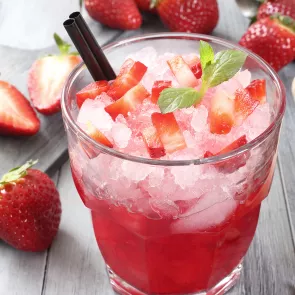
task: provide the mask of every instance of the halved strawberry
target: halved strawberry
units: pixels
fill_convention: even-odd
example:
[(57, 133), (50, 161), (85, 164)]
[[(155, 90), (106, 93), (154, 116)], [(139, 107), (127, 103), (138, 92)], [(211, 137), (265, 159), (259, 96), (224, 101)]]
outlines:
[(159, 158), (165, 155), (166, 154), (165, 151), (164, 147), (160, 139), (156, 129), (152, 126), (145, 128), (142, 132), (142, 136), (147, 148), (151, 158)]
[(152, 118), (152, 122), (157, 131), (158, 134), (164, 146), (166, 152), (171, 153), (175, 152), (175, 151), (183, 149), (187, 147), (186, 144), (184, 137), (181, 131), (173, 113), (164, 114), (158, 113), (153, 113), (151, 117)]
[(138, 84), (127, 92), (125, 95), (118, 100), (111, 104), (106, 107), (105, 108), (106, 112), (108, 112), (113, 119), (114, 121), (118, 115), (121, 114), (127, 117), (129, 112), (131, 112), (135, 110), (137, 105), (139, 105), (146, 98), (150, 95), (148, 91), (140, 84)]
[(160, 95), (160, 94), (164, 89), (169, 88), (172, 86), (172, 82), (170, 81), (155, 81), (152, 90), (151, 101), (156, 104)]
[(202, 70), (201, 63), (199, 57), (195, 55), (192, 59), (186, 60), (186, 62), (197, 79), (200, 79), (202, 75)]
[(85, 129), (84, 127), (84, 132), (97, 142), (102, 144), (111, 148), (113, 148), (113, 145), (103, 133), (101, 132), (89, 121), (90, 122), (87, 122)]
[(55, 33), (55, 40), (60, 50), (60, 55), (55, 55), (39, 58), (41, 59), (36, 60), (29, 71), (28, 80), (28, 86), (29, 94), (33, 105), (41, 114), (50, 115), (59, 111), (60, 111), (60, 102), (62, 89), (69, 75), (76, 66), (81, 62), (81, 58), (73, 53), (69, 53), (70, 45), (62, 41)]
[(82, 105), (86, 99), (94, 99), (103, 92), (105, 92), (109, 89), (109, 85), (108, 82), (103, 80), (104, 81), (100, 81), (94, 82), (88, 85), (81, 90), (76, 94), (77, 102), (78, 107), (81, 108)]
[(15, 87), (8, 83), (4, 81), (0, 81), (0, 135), (32, 135), (36, 134), (39, 130), (40, 126), (40, 122), (29, 102)]
[(195, 87), (198, 85), (198, 81), (194, 74), (193, 73), (190, 68), (184, 60), (183, 57), (178, 55), (174, 57), (168, 61), (167, 62), (170, 68), (177, 80), (181, 87)]
[[(244, 166), (250, 155), (248, 151), (243, 153), (244, 154), (238, 155), (228, 160), (225, 160), (222, 162), (213, 165), (221, 171), (227, 173), (232, 173), (238, 169)], [(219, 152), (215, 154), (211, 153), (210, 151), (206, 151), (205, 155), (204, 153), (204, 158), (206, 158), (210, 157), (224, 154), (239, 148), (240, 147), (248, 143), (245, 135), (243, 135), (229, 145), (224, 148)]]
[(262, 104), (266, 102), (266, 80), (262, 79), (256, 79), (258, 80), (253, 80), (246, 88), (252, 97), (256, 100), (257, 100)]
[(211, 106), (209, 114), (210, 126), (210, 131), (211, 133), (222, 134), (226, 134), (230, 132), (234, 124), (234, 104), (233, 100), (228, 97), (227, 97), (226, 93), (221, 90), (216, 92), (216, 93), (212, 99)]
[(147, 67), (139, 61), (135, 62), (133, 60), (129, 59), (123, 64), (123, 65), (117, 77), (110, 86), (110, 87), (107, 93), (110, 96), (114, 99), (117, 100), (122, 97), (125, 93), (138, 84), (146, 72), (147, 71)]

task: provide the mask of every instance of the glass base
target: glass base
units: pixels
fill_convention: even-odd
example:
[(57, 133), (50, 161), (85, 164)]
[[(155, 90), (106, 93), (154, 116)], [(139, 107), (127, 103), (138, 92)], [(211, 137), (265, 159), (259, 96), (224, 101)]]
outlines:
[[(165, 294), (168, 295), (222, 295), (226, 293), (229, 289), (233, 287), (239, 278), (243, 267), (240, 263), (232, 272), (215, 286), (209, 290), (203, 291), (197, 293), (181, 294)], [(145, 293), (137, 289), (126, 282), (113, 272), (109, 266), (107, 266), (107, 269), (111, 284), (113, 288), (118, 294), (123, 295), (157, 295), (155, 294), (151, 294)]]

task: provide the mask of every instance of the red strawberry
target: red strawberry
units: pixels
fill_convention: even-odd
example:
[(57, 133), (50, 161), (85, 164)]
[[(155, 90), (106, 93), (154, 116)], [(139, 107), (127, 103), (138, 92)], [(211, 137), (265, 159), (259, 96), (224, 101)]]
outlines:
[[(228, 160), (223, 160), (225, 161), (215, 164), (214, 166), (221, 171), (227, 173), (232, 173), (238, 169), (244, 166), (245, 166), (246, 162), (250, 156), (248, 152), (247, 152), (240, 155), (234, 157)], [(208, 151), (205, 153), (204, 158), (220, 155), (231, 152), (232, 151), (248, 143), (245, 135), (244, 135), (239, 138), (214, 155), (214, 154)]]
[(175, 56), (167, 62), (170, 68), (177, 80), (181, 87), (194, 87), (198, 85), (198, 81), (196, 77), (194, 75), (190, 68), (184, 60), (182, 56)]
[(61, 107), (60, 104), (62, 89), (69, 75), (76, 66), (81, 62), (81, 58), (73, 53), (69, 53), (70, 45), (61, 40), (55, 33), (54, 38), (62, 54), (43, 57), (34, 62), (34, 63), (30, 69), (28, 79), (28, 84), (29, 94), (33, 105), (41, 114), (50, 115), (59, 111)]
[(191, 70), (197, 79), (200, 79), (202, 75), (202, 69), (200, 60), (198, 56), (194, 56), (192, 59), (188, 60), (186, 60), (186, 62), (189, 66)]
[(135, 110), (138, 104), (139, 105), (146, 98), (150, 95), (146, 89), (140, 84), (138, 84), (127, 92), (125, 95), (118, 100), (111, 104), (106, 107), (105, 108), (106, 112), (108, 112), (113, 119), (114, 121), (118, 115), (121, 114), (127, 117), (129, 112), (131, 112)]
[(84, 0), (86, 10), (92, 18), (99, 22), (112, 28), (124, 30), (132, 30), (137, 29), (141, 26), (142, 22), (142, 18), (134, 0)]
[(218, 21), (219, 17), (218, 5), (216, 0), (208, 0), (204, 1), (200, 0), (153, 0), (153, 3), (156, 7), (158, 13), (160, 17), (163, 22), (170, 30), (180, 32), (187, 32), (208, 34), (211, 33), (216, 26)]
[(238, 89), (235, 93), (234, 105), (235, 119), (235, 124), (238, 125), (242, 123), (255, 109), (259, 104), (265, 102), (266, 98), (266, 87), (265, 80), (254, 80), (244, 89)]
[(267, 1), (262, 4), (259, 8), (257, 16), (257, 19), (261, 19), (272, 15), (277, 14), (288, 16), (289, 16), (294, 19), (295, 19), (295, 1), (293, 0), (280, 0), (278, 1)]
[(135, 0), (136, 3), (139, 9), (143, 11), (149, 11), (155, 13), (156, 11), (155, 9), (151, 9), (151, 0)]
[(257, 100), (262, 104), (266, 102), (266, 80), (262, 79), (256, 79), (258, 80), (253, 80), (246, 88), (252, 97), (256, 100)]
[(226, 96), (226, 94), (222, 91), (218, 91), (214, 96), (212, 99), (211, 106), (209, 114), (210, 124), (210, 131), (211, 133), (222, 134), (226, 134), (230, 132), (234, 124), (234, 104), (233, 100)]
[(32, 135), (36, 134), (39, 130), (40, 126), (40, 122), (33, 109), (28, 101), (15, 87), (4, 81), (0, 81), (0, 135)]
[(129, 90), (138, 84), (146, 72), (147, 71), (147, 67), (139, 61), (136, 62), (132, 61), (134, 60), (128, 59), (123, 65), (117, 77), (111, 85), (107, 93), (111, 97), (116, 100), (120, 98)]
[(77, 102), (78, 107), (81, 108), (82, 105), (86, 99), (94, 99), (99, 95), (104, 92), (107, 92), (108, 88), (109, 90), (109, 85), (107, 81), (97, 81), (99, 82), (94, 82), (88, 85), (81, 90), (76, 94)]
[(156, 129), (152, 126), (151, 127), (145, 128), (142, 132), (142, 136), (147, 148), (151, 158), (159, 158), (165, 155), (166, 154), (165, 151), (164, 147), (160, 139)]
[(101, 132), (89, 121), (83, 129), (87, 135), (88, 135), (94, 140), (99, 143), (109, 147), (112, 148), (113, 148), (113, 144), (109, 141), (107, 137)]
[(4, 175), (0, 181), (0, 238), (15, 248), (26, 251), (42, 251), (47, 249), (51, 244), (58, 231), (61, 215), (61, 205), (58, 192), (53, 181), (44, 173), (38, 170), (30, 169), (36, 162), (30, 161), (24, 165), (16, 168)]
[(262, 19), (250, 26), (239, 42), (243, 46), (249, 49), (262, 57), (277, 71), (278, 71), (293, 60), (295, 57), (295, 21), (288, 17), (284, 16), (280, 16), (278, 17), (270, 17)]
[(186, 143), (182, 133), (177, 122), (173, 113), (164, 114), (158, 113), (153, 113), (151, 119), (152, 117), (152, 122), (157, 131), (158, 134), (164, 146), (166, 152), (171, 153), (186, 148)]
[(172, 86), (172, 82), (170, 81), (155, 81), (152, 90), (151, 101), (156, 104), (160, 95), (160, 94), (164, 89), (169, 88)]

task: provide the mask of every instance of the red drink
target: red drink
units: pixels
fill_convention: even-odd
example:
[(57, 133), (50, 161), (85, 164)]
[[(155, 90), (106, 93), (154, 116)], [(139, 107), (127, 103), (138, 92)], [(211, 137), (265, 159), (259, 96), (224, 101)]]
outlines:
[[(276, 75), (259, 58), (248, 53), (247, 66), (235, 69), (235, 62), (243, 60), (241, 53), (236, 51), (215, 55), (214, 59), (202, 66), (196, 53), (188, 54), (199, 39), (194, 36), (171, 35), (166, 39), (161, 36), (145, 37), (139, 40), (127, 41), (110, 48), (107, 54), (110, 61), (115, 60), (116, 69), (122, 66), (114, 83), (100, 82), (103, 88), (91, 84), (86, 89), (87, 73), (79, 67), (66, 85), (63, 100), (63, 113), (69, 141), (69, 151), (73, 178), (82, 201), (91, 211), (94, 231), (99, 248), (106, 263), (112, 287), (121, 295), (222, 295), (235, 283), (241, 273), (241, 265), (255, 233), (262, 201), (269, 193), (275, 166), (278, 139), (285, 102), (284, 94)], [(234, 47), (222, 41), (212, 39), (211, 43), (221, 50)], [(209, 66), (204, 79), (194, 70)], [(119, 57), (118, 50), (124, 51), (124, 58)], [(226, 64), (230, 64), (230, 71), (222, 69)], [(162, 54), (164, 48), (175, 52)], [(214, 65), (221, 64), (216, 75)], [(76, 103), (76, 91), (79, 102), (79, 109)], [(146, 46), (150, 43), (156, 50)], [(212, 52), (205, 57), (212, 58)], [(225, 59), (237, 58), (229, 62)], [(138, 46), (144, 49), (138, 52)], [(231, 77), (224, 78), (230, 72)]]

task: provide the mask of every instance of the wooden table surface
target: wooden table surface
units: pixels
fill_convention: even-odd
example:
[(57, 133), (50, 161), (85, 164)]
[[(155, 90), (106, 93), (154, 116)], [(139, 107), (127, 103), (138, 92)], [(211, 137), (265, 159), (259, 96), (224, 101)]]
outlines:
[[(0, 295), (109, 295), (114, 294), (109, 284), (102, 259), (93, 234), (89, 212), (83, 205), (74, 187), (69, 167), (66, 139), (62, 123), (61, 114), (50, 117), (39, 116), (42, 122), (41, 132), (34, 137), (18, 139), (0, 137), (0, 174), (30, 158), (39, 158), (38, 167), (49, 173), (54, 179), (60, 192), (63, 209), (62, 219), (58, 236), (49, 250), (43, 253), (29, 253), (17, 251), (0, 241)], [(295, 72), (295, 65), (293, 62), (279, 73), (287, 89), (287, 109), (282, 129), (277, 167), (270, 195), (264, 202), (256, 235), (246, 257), (240, 282), (228, 293), (232, 295), (295, 295), (295, 285), (294, 226), (295, 222), (295, 188), (293, 184), (295, 179), (295, 105), (291, 93), (291, 85)], [(40, 56), (55, 52), (52, 35), (56, 31), (66, 38), (62, 23), (71, 12), (77, 10), (78, 0), (29, 0), (0, 0), (0, 63), (1, 79), (11, 82), (27, 95), (26, 80), (28, 71), (33, 61)], [(219, 0), (220, 12), (220, 21), (213, 34), (236, 42), (246, 29), (248, 22), (241, 14), (233, 0)], [(155, 16), (145, 15), (143, 27), (137, 31), (124, 31), (108, 29), (93, 21), (85, 14), (87, 20), (101, 45), (120, 39), (145, 33), (167, 31)]]

